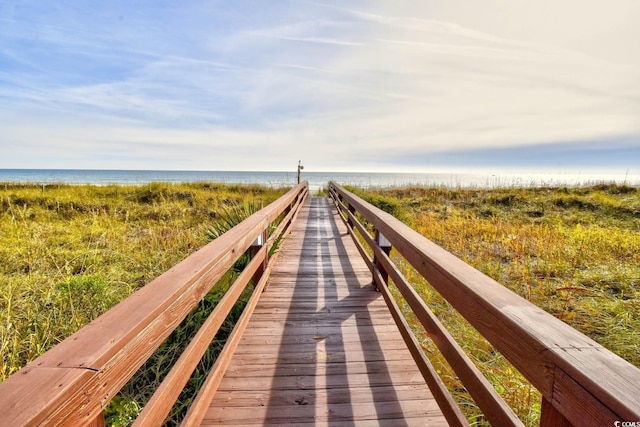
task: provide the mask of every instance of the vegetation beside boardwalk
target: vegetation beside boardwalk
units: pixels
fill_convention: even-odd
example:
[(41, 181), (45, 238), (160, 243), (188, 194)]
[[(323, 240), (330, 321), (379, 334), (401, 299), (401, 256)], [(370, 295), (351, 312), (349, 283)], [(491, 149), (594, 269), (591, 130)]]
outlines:
[[(238, 212), (238, 219), (278, 198), (285, 190), (251, 186), (228, 186), (209, 183), (90, 186), (11, 184), (0, 184), (0, 381), (181, 260), (234, 223), (228, 219)], [(640, 189), (612, 184), (580, 188), (550, 188), (456, 189), (431, 187), (355, 190), (359, 195), (411, 225), (414, 229), (506, 286), (640, 367)], [(405, 274), (526, 424), (538, 424), (540, 396), (499, 354), (444, 302), (428, 284), (404, 264)], [(224, 293), (226, 281), (222, 281), (114, 400), (107, 412), (108, 425), (128, 425), (165, 373), (167, 365)], [(485, 423), (468, 395), (426, 337), (419, 336), (427, 352), (473, 423)], [(202, 381), (241, 307), (242, 301), (188, 385), (188, 389), (171, 415), (171, 422), (177, 422), (195, 387)]]
[[(358, 195), (402, 220), (423, 235), (520, 295), (593, 339), (636, 366), (640, 367), (640, 189), (623, 185), (603, 184), (587, 187), (565, 188), (517, 188), (487, 189), (411, 188), (355, 190)], [(539, 425), (540, 395), (506, 361), (419, 276), (404, 263), (400, 262), (408, 278), (505, 399), (527, 425)], [(485, 424), (473, 402), (425, 334), (419, 336), (426, 351), (471, 420), (479, 424)], [(418, 331), (417, 321), (411, 320)]]
[[(141, 186), (108, 185), (104, 186), (55, 184), (45, 185), (0, 183), (0, 325), (1, 381), (147, 283), (201, 247), (234, 223), (282, 195), (287, 190), (256, 186), (206, 183), (176, 184), (155, 183)], [(223, 281), (201, 302), (194, 312), (114, 400), (106, 414), (109, 425), (128, 425), (167, 370), (170, 362), (224, 293), (228, 280)], [(215, 343), (202, 363), (204, 369), (211, 364), (222, 343)], [(239, 313), (239, 307), (230, 316), (229, 323), (220, 334), (222, 341)], [(192, 385), (202, 382), (204, 375), (201, 369), (192, 380)], [(176, 414), (184, 408), (176, 408)]]

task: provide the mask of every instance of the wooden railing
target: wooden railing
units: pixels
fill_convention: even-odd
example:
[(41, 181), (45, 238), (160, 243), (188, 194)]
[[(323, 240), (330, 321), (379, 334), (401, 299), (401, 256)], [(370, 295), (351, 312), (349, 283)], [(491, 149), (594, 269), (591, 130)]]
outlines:
[(222, 298), (135, 421), (135, 425), (161, 425), (216, 333), (252, 277), (254, 288), (252, 295), (199, 394), (186, 415), (185, 425), (197, 423), (206, 408), (207, 399), (216, 389), (262, 290), (277, 253), (270, 260), (269, 251), (275, 241), (288, 233), (289, 227), (308, 193), (308, 185), (304, 182), (175, 266), (25, 367), (0, 384), (0, 426), (43, 425), (104, 425), (102, 411), (113, 397), (210, 290), (245, 252), (253, 252), (252, 259)]
[[(411, 352), (451, 425), (466, 425), (466, 420), (430, 364), (388, 288), (389, 279), (396, 287), (491, 424), (498, 426), (523, 425), (418, 295), (389, 257), (391, 248), (410, 264), (478, 331), (542, 393), (541, 426), (609, 426), (640, 425), (640, 370), (582, 334), (442, 249), (389, 214), (375, 207), (331, 181), (329, 186), (330, 196), (334, 201), (372, 272), (374, 281), (387, 302)], [(375, 256), (370, 257), (360, 240), (364, 240)]]

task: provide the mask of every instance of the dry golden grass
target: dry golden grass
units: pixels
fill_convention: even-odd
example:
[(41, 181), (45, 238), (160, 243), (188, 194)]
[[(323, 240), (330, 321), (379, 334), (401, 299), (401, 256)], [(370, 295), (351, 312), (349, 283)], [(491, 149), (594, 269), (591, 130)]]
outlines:
[[(256, 186), (233, 186), (209, 183), (179, 184), (156, 183), (142, 186), (39, 185), (0, 183), (0, 320), (0, 351), (2, 358), (0, 382), (13, 373), (208, 242), (210, 227), (227, 218), (230, 206), (249, 204), (258, 206), (266, 205), (284, 193), (284, 189), (273, 189)], [(148, 396), (148, 387), (166, 368), (159, 360), (168, 358), (160, 353), (154, 361), (158, 363), (139, 374), (137, 384), (127, 385), (124, 395), (117, 396), (107, 417), (113, 425), (126, 425), (139, 409), (142, 400)], [(171, 347), (191, 332), (198, 319), (187, 322), (168, 342)], [(217, 289), (200, 304), (199, 310), (210, 310), (225, 289)], [(202, 316), (202, 311), (196, 310), (195, 317)]]
[[(409, 188), (357, 191), (361, 196), (404, 221), (425, 236), (507, 287), (593, 339), (640, 368), (640, 190), (632, 187), (605, 184), (580, 188), (508, 188), (489, 190), (479, 189)], [(404, 265), (405, 274), (512, 408), (527, 425), (535, 425), (539, 422), (540, 396), (514, 368), (460, 316), (420, 277), (408, 266)], [(473, 423), (480, 424), (486, 423), (470, 398), (428, 337), (421, 335), (423, 346)]]

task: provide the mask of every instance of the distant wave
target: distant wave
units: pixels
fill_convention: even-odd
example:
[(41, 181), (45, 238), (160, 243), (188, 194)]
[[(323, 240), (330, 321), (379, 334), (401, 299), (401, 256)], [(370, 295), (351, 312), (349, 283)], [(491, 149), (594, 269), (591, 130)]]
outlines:
[[(588, 185), (605, 182), (640, 186), (640, 175), (595, 173), (480, 173), (385, 173), (303, 172), (302, 179), (308, 181), (313, 192), (328, 185), (329, 180), (333, 180), (341, 184), (367, 188), (376, 187), (423, 186), (437, 186), (469, 188), (490, 188), (515, 186), (519, 187), (538, 186)], [(115, 184), (144, 184), (154, 182), (180, 183), (185, 182), (216, 182), (230, 184), (256, 184), (270, 186), (294, 186), (297, 181), (297, 172), (225, 171), (172, 171), (150, 170), (80, 170), (46, 169), (0, 169), (0, 182), (30, 182), (43, 184), (52, 183), (88, 184), (102, 185)]]

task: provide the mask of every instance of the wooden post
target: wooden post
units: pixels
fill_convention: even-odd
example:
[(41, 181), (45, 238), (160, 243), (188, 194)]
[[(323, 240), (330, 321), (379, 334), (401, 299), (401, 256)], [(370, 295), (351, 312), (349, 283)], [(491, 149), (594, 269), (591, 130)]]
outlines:
[[(355, 206), (351, 205), (348, 206), (348, 211), (353, 215), (355, 215), (356, 211), (356, 210)], [(350, 216), (347, 219), (348, 226), (353, 229), (354, 228), (354, 224)]]
[(541, 408), (540, 425), (542, 427), (571, 427), (573, 426), (553, 405), (550, 401), (543, 397), (542, 402)]
[[(375, 242), (385, 254), (389, 255), (392, 248), (391, 244), (377, 229), (375, 232)], [(378, 270), (385, 283), (389, 282), (389, 276), (387, 272), (384, 267), (374, 254), (373, 263)], [(376, 285), (376, 290), (378, 290), (377, 287)], [(374, 282), (375, 285), (375, 279)]]
[[(250, 248), (251, 257), (253, 258), (262, 248), (266, 243), (268, 239), (267, 230), (264, 230), (256, 239), (252, 244)], [(254, 286), (257, 284), (265, 270), (268, 262), (268, 251), (264, 254), (264, 259), (261, 266), (257, 270), (253, 276), (252, 279)]]
[(88, 427), (105, 427), (106, 424), (105, 423), (104, 412), (101, 412), (89, 425), (88, 423)]

